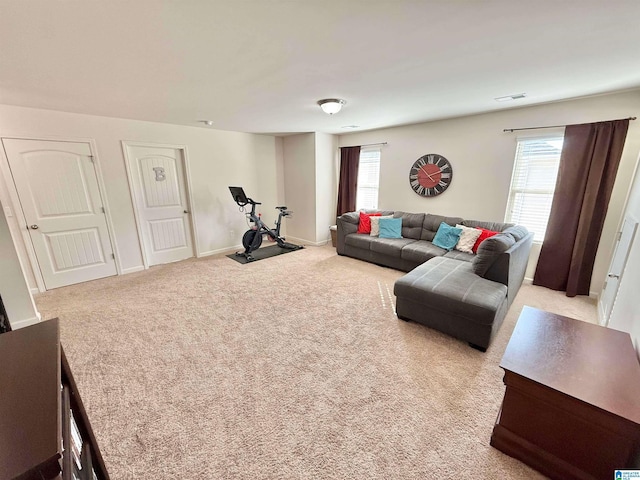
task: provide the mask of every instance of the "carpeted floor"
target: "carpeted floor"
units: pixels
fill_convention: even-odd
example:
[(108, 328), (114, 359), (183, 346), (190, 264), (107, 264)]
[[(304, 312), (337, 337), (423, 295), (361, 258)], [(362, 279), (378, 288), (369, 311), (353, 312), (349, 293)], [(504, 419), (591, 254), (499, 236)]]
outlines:
[(530, 468), (490, 447), (489, 440), (504, 391), (499, 363), (523, 304), (590, 321), (595, 319), (595, 306), (586, 298), (570, 299), (547, 289), (524, 284), (495, 341), (485, 354), (424, 326), (400, 321), (394, 316), (393, 282), (404, 273), (336, 255), (334, 248), (317, 246), (244, 266), (221, 255), (154, 267), (147, 271), (70, 286), (37, 295), (36, 302), (44, 318), (61, 318), (61, 338), (112, 479), (423, 479), (436, 478), (503, 479), (544, 478)]

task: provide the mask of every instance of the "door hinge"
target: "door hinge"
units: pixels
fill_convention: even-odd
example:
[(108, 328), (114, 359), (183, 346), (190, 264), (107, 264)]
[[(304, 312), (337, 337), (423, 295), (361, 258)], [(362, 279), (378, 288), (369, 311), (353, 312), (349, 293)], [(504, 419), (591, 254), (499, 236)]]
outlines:
[(115, 254), (113, 253), (111, 253), (111, 258), (115, 260)]
[(617, 233), (616, 240), (616, 241), (620, 241), (622, 235), (622, 231), (620, 231)]
[(101, 208), (102, 213), (106, 213), (105, 209), (106, 208), (102, 207)]
[(88, 155), (88, 157), (92, 163), (96, 163), (94, 161), (94, 159), (93, 155)]

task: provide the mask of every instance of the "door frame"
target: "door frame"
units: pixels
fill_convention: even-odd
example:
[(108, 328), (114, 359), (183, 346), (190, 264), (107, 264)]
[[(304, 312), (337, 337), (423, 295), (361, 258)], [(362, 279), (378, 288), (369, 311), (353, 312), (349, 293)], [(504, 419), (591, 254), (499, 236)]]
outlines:
[[(2, 175), (13, 211), (21, 233), (21, 239), (27, 253), (28, 260), (39, 292), (47, 291), (36, 254), (28, 231), (26, 219), (4, 147), (0, 151), (0, 171)], [(11, 139), (37, 141), (48, 141), (68, 143), (85, 143), (89, 145), (97, 180), (99, 193), (104, 207), (108, 235), (113, 251), (117, 275), (122, 275), (119, 251), (115, 239), (114, 230), (110, 207), (106, 193), (106, 186), (102, 174), (100, 161), (95, 140), (91, 138), (81, 138), (21, 135), (1, 135), (0, 142), (5, 139)], [(10, 225), (14, 222), (7, 220)], [(18, 241), (14, 237), (14, 242)]]
[(626, 268), (630, 252), (635, 240), (636, 236), (640, 235), (640, 221), (633, 215), (627, 214), (623, 215), (621, 223), (616, 234), (616, 240), (614, 246), (612, 255), (607, 270), (607, 276), (612, 270), (613, 263), (616, 258), (625, 224), (627, 220), (632, 221), (636, 225), (631, 235), (628, 249), (624, 253), (625, 255), (622, 267), (617, 279), (618, 285), (611, 301), (611, 305), (609, 309), (608, 315), (605, 315), (604, 306), (602, 302), (602, 298), (608, 282), (606, 278), (602, 290), (598, 296), (597, 309), (598, 324), (607, 327), (614, 309), (617, 296)]
[(180, 150), (182, 154), (183, 164), (183, 172), (185, 193), (190, 219), (190, 231), (192, 238), (192, 243), (193, 253), (196, 258), (200, 258), (196, 225), (195, 206), (192, 195), (191, 174), (187, 148), (187, 145), (168, 144), (123, 140), (122, 139), (121, 144), (125, 161), (125, 165), (130, 194), (131, 200), (133, 207), (135, 222), (144, 269), (149, 269), (149, 264), (144, 243), (144, 233), (142, 228), (141, 217), (137, 200), (135, 187), (131, 169), (131, 159), (128, 151), (128, 147), (164, 148), (169, 149)]

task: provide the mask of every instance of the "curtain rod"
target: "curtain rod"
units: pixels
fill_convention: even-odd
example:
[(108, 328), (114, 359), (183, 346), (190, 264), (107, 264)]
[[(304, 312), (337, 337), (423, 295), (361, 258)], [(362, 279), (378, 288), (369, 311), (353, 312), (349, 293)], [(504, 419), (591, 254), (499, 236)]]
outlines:
[[(556, 125), (554, 126), (544, 126), (530, 127), (522, 128), (504, 129), (503, 132), (510, 132), (526, 130), (544, 129), (549, 128), (559, 128), (568, 126), (566, 125)], [(629, 117), (625, 119), (631, 121), (636, 120), (636, 117)]]
[(389, 143), (385, 142), (380, 142), (378, 143), (373, 143), (361, 145), (357, 145), (347, 146), (339, 147), (342, 148), (346, 148), (356, 146), (364, 147), (369, 146), (382, 145), (386, 145)]

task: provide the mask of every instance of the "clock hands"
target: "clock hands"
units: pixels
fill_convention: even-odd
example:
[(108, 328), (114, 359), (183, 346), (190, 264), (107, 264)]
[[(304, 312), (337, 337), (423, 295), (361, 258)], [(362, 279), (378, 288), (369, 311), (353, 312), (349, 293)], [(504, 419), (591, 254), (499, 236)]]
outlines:
[(425, 169), (424, 171), (424, 167), (421, 167), (420, 170), (422, 170), (427, 176), (431, 181), (436, 182), (436, 181)]

